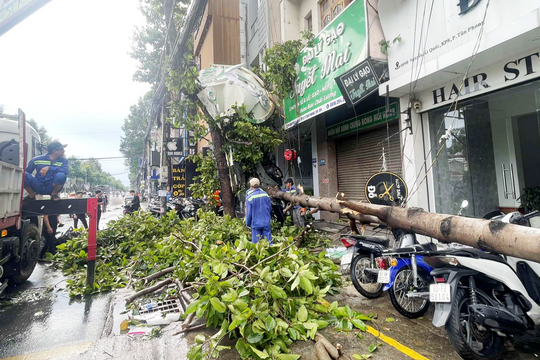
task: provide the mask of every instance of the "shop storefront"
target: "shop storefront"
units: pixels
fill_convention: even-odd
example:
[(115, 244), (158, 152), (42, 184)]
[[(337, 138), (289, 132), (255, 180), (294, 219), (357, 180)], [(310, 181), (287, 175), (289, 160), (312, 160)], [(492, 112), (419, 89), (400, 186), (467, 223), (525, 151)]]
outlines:
[[(486, 77), (485, 84), (478, 92), (487, 93), (462, 100), (449, 111), (448, 105), (433, 109), (422, 114), (422, 121), (429, 132), (424, 140), (430, 149), (441, 149), (438, 156), (433, 150), (430, 159), (434, 161), (432, 179), (434, 205), (438, 212), (449, 213), (456, 213), (462, 200), (467, 199), (470, 205), (465, 211), (468, 215), (481, 216), (495, 209), (506, 211), (517, 209), (520, 205), (520, 198), (524, 190), (540, 186), (540, 119), (538, 110), (540, 109), (540, 80), (534, 80), (537, 75), (533, 68), (540, 68), (539, 52), (532, 52), (530, 59), (531, 71), (524, 82), (496, 89), (499, 82), (512, 83), (508, 79), (518, 80), (518, 71), (527, 74), (527, 66), (509, 67), (517, 63), (514, 59), (488, 68), (479, 73)], [(441, 143), (439, 138), (449, 129), (451, 135)], [(501, 71), (496, 71), (498, 65), (502, 65)], [(505, 73), (504, 68), (513, 70)]]
[(388, 116), (384, 107), (358, 116), (327, 128), (327, 137), (334, 140), (336, 144), (337, 179), (338, 191), (345, 194), (348, 199), (367, 201), (365, 194), (365, 184), (372, 175), (382, 170), (396, 173), (400, 175), (402, 171), (400, 141), (398, 136), (390, 136), (399, 132), (397, 104), (393, 103), (389, 107)]
[[(524, 190), (540, 186), (540, 54), (540, 1), (517, 0), (511, 3), (500, 0), (468, 2), (471, 7), (465, 10), (451, 2), (435, 2), (430, 21), (439, 25), (415, 38), (425, 44), (415, 50), (399, 45), (389, 49), (390, 81), (380, 87), (380, 91), (388, 85), (391, 95), (400, 98), (401, 109), (410, 108), (411, 117), (402, 116), (402, 120), (410, 120), (414, 133), (403, 132), (401, 136), (401, 146), (404, 150), (404, 175), (411, 194), (408, 206), (417, 206), (440, 213), (456, 214), (464, 199), (470, 204), (462, 214), (479, 217), (494, 210), (510, 211), (519, 208)], [(402, 20), (418, 4), (410, 0), (380, 0), (379, 6), (383, 30), (387, 39), (400, 34), (404, 39), (414, 40), (414, 19)], [(421, 9), (431, 2), (419, 0), (418, 5)], [(401, 129), (406, 123), (401, 121)]]
[[(377, 13), (362, 0), (355, 0), (317, 35), (310, 47), (304, 49), (298, 61), (297, 103), (292, 96), (285, 100), (285, 126), (292, 140), (287, 145), (301, 150), (298, 154), (303, 163), (294, 170), (298, 180), (317, 196), (334, 196), (339, 191), (345, 192), (347, 197), (362, 199), (366, 180), (386, 164), (388, 169), (401, 173), (401, 158), (399, 154), (399, 137), (392, 137), (389, 143), (386, 138), (397, 131), (398, 105), (393, 100), (388, 112), (384, 109), (385, 101), (378, 96), (378, 82), (386, 73), (386, 56), (380, 52), (380, 46), (372, 46), (383, 40)], [(335, 220), (336, 214), (321, 214), (329, 220)], [(386, 159), (382, 157), (384, 147)], [(308, 173), (311, 179), (304, 179)], [(312, 167), (310, 172), (306, 165)]]

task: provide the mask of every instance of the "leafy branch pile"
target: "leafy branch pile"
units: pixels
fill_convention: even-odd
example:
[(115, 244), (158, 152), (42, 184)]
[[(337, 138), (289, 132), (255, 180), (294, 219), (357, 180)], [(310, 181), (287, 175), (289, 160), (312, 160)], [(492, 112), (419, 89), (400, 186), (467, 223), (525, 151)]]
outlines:
[[(61, 261), (63, 270), (71, 277), (68, 284), (72, 295), (97, 292), (125, 286), (133, 279), (147, 276), (172, 266), (175, 270), (164, 275), (169, 283), (186, 284), (192, 292), (193, 299), (184, 316), (206, 318), (206, 325), (220, 330), (209, 339), (198, 337), (200, 343), (191, 348), (188, 355), (190, 360), (219, 356), (220, 351), (227, 348), (219, 345), (226, 335), (236, 340), (235, 347), (242, 358), (293, 360), (301, 356), (289, 353), (288, 347), (293, 341), (314, 339), (318, 330), (331, 325), (340, 331), (365, 330), (364, 321), (371, 319), (347, 307), (340, 307), (337, 302), (331, 304), (324, 299), (326, 295), (334, 293), (342, 282), (335, 264), (324, 256), (323, 252), (315, 254), (305, 249), (295, 249), (293, 236), (286, 236), (281, 232), (274, 234), (274, 246), (264, 241), (252, 245), (242, 220), (219, 217), (212, 213), (201, 213), (199, 222), (188, 220), (180, 221), (171, 213), (160, 219), (141, 212), (110, 223), (110, 228), (99, 233), (96, 269), (96, 283), (92, 289), (84, 287), (85, 276), (86, 234), (59, 247), (56, 259)], [(286, 235), (292, 235), (293, 228), (284, 227)], [(153, 284), (135, 283), (139, 289)]]

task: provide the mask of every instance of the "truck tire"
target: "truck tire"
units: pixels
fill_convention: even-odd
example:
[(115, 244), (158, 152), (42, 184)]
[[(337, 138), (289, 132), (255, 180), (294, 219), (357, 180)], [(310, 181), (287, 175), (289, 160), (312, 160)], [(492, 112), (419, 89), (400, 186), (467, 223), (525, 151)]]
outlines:
[(25, 230), (22, 241), (22, 254), (20, 262), (20, 270), (19, 275), (13, 276), (12, 279), (16, 284), (21, 284), (25, 282), (31, 275), (37, 263), (39, 253), (40, 241), (40, 237), (38, 228), (33, 224), (28, 224)]

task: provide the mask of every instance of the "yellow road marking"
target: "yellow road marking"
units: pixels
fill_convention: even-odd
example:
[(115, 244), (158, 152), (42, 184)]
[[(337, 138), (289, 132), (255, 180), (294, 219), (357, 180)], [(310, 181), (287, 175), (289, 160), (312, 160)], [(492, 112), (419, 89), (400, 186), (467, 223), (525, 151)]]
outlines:
[(92, 346), (93, 342), (85, 342), (83, 343), (75, 344), (42, 351), (40, 352), (31, 353), (10, 357), (2, 360), (45, 360), (55, 358), (59, 358), (64, 357), (70, 355), (78, 354), (82, 353), (87, 350)]
[(429, 359), (420, 354), (413, 350), (407, 347), (395, 340), (381, 333), (372, 327), (367, 325), (367, 332), (379, 338), (386, 343), (391, 346), (415, 360), (429, 360)]

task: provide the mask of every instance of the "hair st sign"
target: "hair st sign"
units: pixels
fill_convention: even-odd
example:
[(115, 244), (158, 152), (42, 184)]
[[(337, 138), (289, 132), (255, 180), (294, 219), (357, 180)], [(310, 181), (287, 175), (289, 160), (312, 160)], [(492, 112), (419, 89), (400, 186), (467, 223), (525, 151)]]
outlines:
[(18, 23), (23, 20), (35, 11), (50, 1), (51, 0), (0, 0), (0, 36), (4, 34)]
[[(366, 58), (368, 50), (367, 43), (366, 11), (364, 1), (357, 0), (353, 2), (316, 37), (311, 44), (303, 49), (297, 61), (297, 66), (298, 79), (295, 85), (295, 93), (290, 94), (285, 100), (286, 129), (299, 123), (345, 103), (343, 97), (336, 83), (335, 78), (344, 73)], [(298, 104), (294, 101), (296, 96)]]

